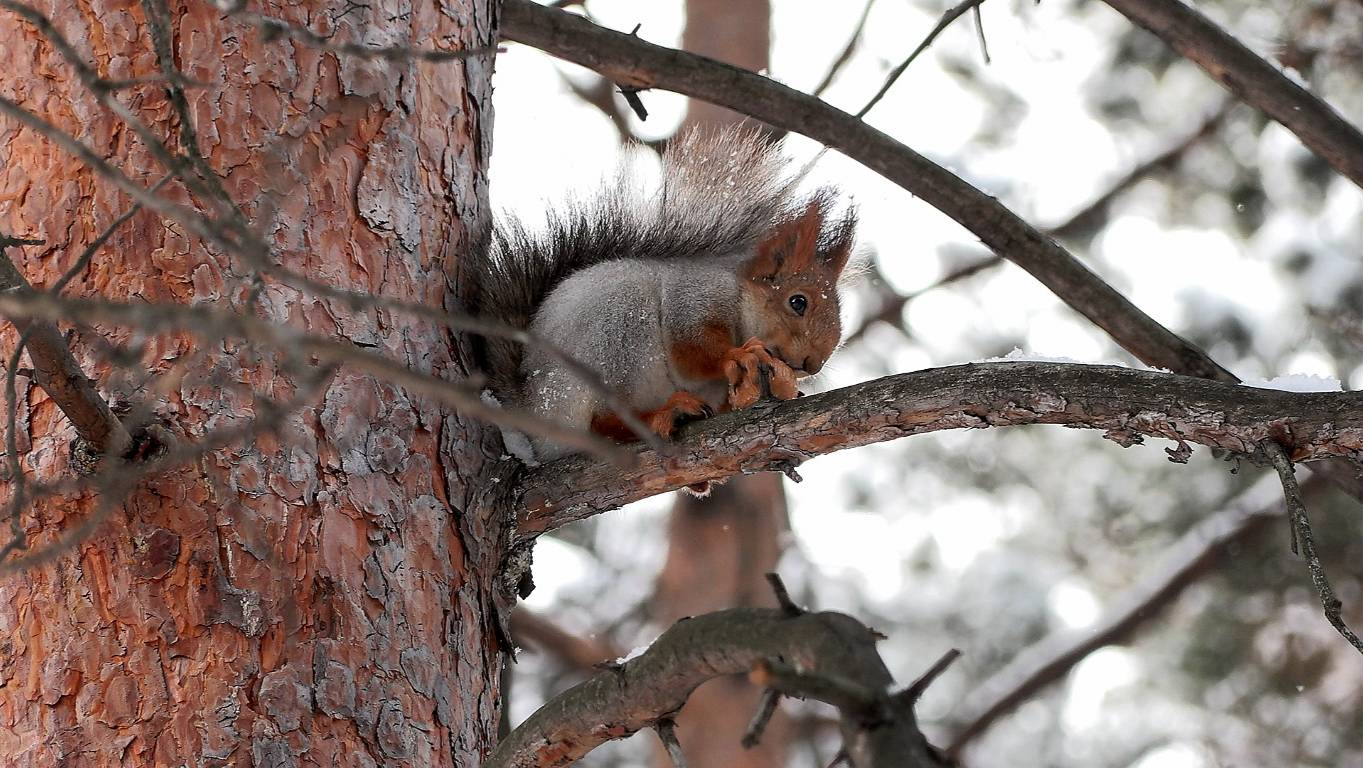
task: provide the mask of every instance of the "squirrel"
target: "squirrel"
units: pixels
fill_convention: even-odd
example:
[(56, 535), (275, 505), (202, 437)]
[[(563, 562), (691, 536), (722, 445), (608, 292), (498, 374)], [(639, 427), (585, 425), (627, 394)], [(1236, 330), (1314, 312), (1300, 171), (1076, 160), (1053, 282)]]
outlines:
[[(654, 433), (670, 439), (686, 422), (754, 404), (767, 393), (782, 400), (797, 397), (797, 379), (820, 371), (841, 340), (838, 284), (852, 252), (856, 222), (855, 210), (833, 211), (837, 193), (827, 188), (800, 197), (779, 149), (755, 130), (730, 129), (716, 132), (692, 131), (670, 142), (663, 155), (660, 188), (647, 192), (627, 169), (593, 198), (548, 211), (546, 228), (534, 231), (516, 218), (499, 219), (472, 279), (471, 311), (530, 332), (599, 373), (604, 382)], [(474, 347), (494, 395), (504, 407), (512, 407), (620, 442), (638, 439), (599, 394), (544, 348), (483, 336)], [(533, 461), (547, 461), (572, 451), (539, 437), (533, 441)]]

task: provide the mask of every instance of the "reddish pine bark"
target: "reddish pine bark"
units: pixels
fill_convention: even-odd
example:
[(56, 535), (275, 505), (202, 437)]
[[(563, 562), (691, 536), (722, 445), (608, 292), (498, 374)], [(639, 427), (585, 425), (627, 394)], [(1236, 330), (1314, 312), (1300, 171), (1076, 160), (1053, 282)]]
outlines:
[[(55, 561), (0, 581), (0, 762), (17, 765), (476, 765), (493, 740), (499, 691), (491, 601), (500, 529), (478, 500), (484, 452), (480, 428), (419, 397), (342, 368), (309, 405), (278, 419), (277, 432), (146, 480), (93, 536)], [(442, 306), (453, 303), (459, 259), (485, 216), (491, 58), (440, 64), (394, 64), (343, 58), (286, 40), (269, 42), (207, 1), (171, 7), (175, 60), (189, 78), (209, 84), (188, 92), (206, 157), (285, 266), (338, 286)], [(280, 357), (228, 340), (169, 335), (147, 341), (120, 328), (99, 331), (142, 352), (139, 371), (114, 373), (82, 332), (74, 351), (112, 401), (140, 400), (139, 374), (152, 373), (163, 390), (156, 413), (185, 442), (255, 413), (249, 390), (281, 398), (298, 386)], [(8, 252), (35, 285), (47, 286), (130, 201), (47, 139), (0, 117), (0, 229), (47, 244)], [(143, 210), (121, 229), (67, 292), (116, 299), (241, 305), (250, 280), (243, 262)], [(137, 138), (84, 91), (69, 67), (33, 27), (0, 9), (0, 93), (82, 140), (147, 187), (164, 173)], [(495, 38), (488, 0), (418, 3), (378, 0), (339, 16), (345, 5), (251, 4), (253, 9), (347, 40), (449, 47), (484, 45)], [(457, 377), (461, 351), (444, 328), (385, 311), (357, 311), (267, 279), (258, 311), (281, 324), (362, 342), (416, 369)], [(158, 67), (141, 3), (127, 1), (37, 2), (105, 78), (152, 76)], [(25, 467), (39, 481), (66, 475), (71, 428), (39, 388), (23, 387), (20, 411)], [(35, 547), (51, 541), (92, 512), (93, 493), (38, 504), (22, 518)], [(120, 95), (162, 137), (180, 128), (162, 87), (144, 84)], [(204, 208), (173, 181), (164, 194)], [(3, 350), (12, 350), (16, 334), (5, 325)]]

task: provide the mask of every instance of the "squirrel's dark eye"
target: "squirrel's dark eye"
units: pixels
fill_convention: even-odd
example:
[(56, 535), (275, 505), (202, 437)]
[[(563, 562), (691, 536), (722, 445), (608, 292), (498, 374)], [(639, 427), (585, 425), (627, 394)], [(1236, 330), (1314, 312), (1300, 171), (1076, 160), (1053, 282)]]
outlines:
[(791, 308), (796, 314), (801, 316), (805, 314), (808, 306), (808, 299), (803, 295), (799, 294), (795, 294), (790, 297), (788, 301)]

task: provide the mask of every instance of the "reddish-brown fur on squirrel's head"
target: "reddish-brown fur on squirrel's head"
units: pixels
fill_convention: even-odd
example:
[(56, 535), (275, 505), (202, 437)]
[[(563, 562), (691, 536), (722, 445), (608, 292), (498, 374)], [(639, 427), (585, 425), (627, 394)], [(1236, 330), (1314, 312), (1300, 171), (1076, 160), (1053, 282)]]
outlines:
[(830, 218), (831, 192), (819, 192), (800, 210), (781, 222), (759, 243), (743, 270), (745, 297), (743, 313), (747, 332), (759, 338), (769, 350), (796, 370), (809, 374), (817, 373), (838, 345), (841, 335), (838, 281), (851, 253), (856, 217), (850, 212)]

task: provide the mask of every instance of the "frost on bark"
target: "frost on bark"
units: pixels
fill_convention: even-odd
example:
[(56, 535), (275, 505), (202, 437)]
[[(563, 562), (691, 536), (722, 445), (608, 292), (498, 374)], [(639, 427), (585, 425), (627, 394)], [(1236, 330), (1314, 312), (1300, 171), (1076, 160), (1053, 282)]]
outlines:
[[(341, 368), (305, 406), (279, 415), (270, 433), (144, 480), (94, 536), (51, 563), (0, 579), (0, 754), (15, 765), (476, 765), (495, 738), (499, 656), (492, 605), (502, 531), (475, 482), (497, 458), (482, 430), (420, 396)], [(202, 85), (187, 90), (203, 154), (283, 266), (339, 287), (441, 306), (457, 306), (458, 262), (486, 217), (491, 57), (436, 64), (349, 59), (286, 39), (269, 40), (209, 2), (171, 6), (171, 48), (184, 75)], [(453, 378), (463, 375), (459, 343), (443, 327), (387, 311), (350, 307), (264, 277), (254, 310), (246, 307), (254, 275), (244, 261), (143, 210), (117, 232), (67, 294), (232, 307), (324, 336), (349, 338), (415, 369)], [(113, 403), (154, 403), (157, 419), (181, 441), (261, 414), (260, 397), (283, 399), (299, 388), (277, 351), (180, 334), (144, 337), (113, 327), (78, 332), (71, 346)], [(47, 287), (131, 200), (38, 133), (0, 117), (0, 229), (46, 243), (8, 252), (35, 287)], [(165, 173), (137, 137), (97, 103), (36, 28), (0, 10), (0, 93), (85, 143), (148, 188)], [(378, 0), (367, 4), (270, 4), (252, 9), (343, 39), (383, 45), (477, 47), (495, 39), (489, 0), (430, 3)], [(118, 0), (66, 3), (36, 3), (103, 78), (133, 79), (159, 72), (143, 4)], [(20, 380), (19, 442), (29, 477), (47, 481), (66, 475), (72, 429), (42, 391)], [(51, 541), (92, 513), (95, 493), (36, 502), (22, 520), (34, 548)], [(177, 149), (181, 126), (161, 84), (144, 84), (120, 92), (118, 98)], [(115, 372), (97, 336), (122, 344), (138, 362)], [(203, 210), (211, 205), (172, 180), (161, 194)], [(8, 355), (16, 336), (6, 324), (1, 345)]]

